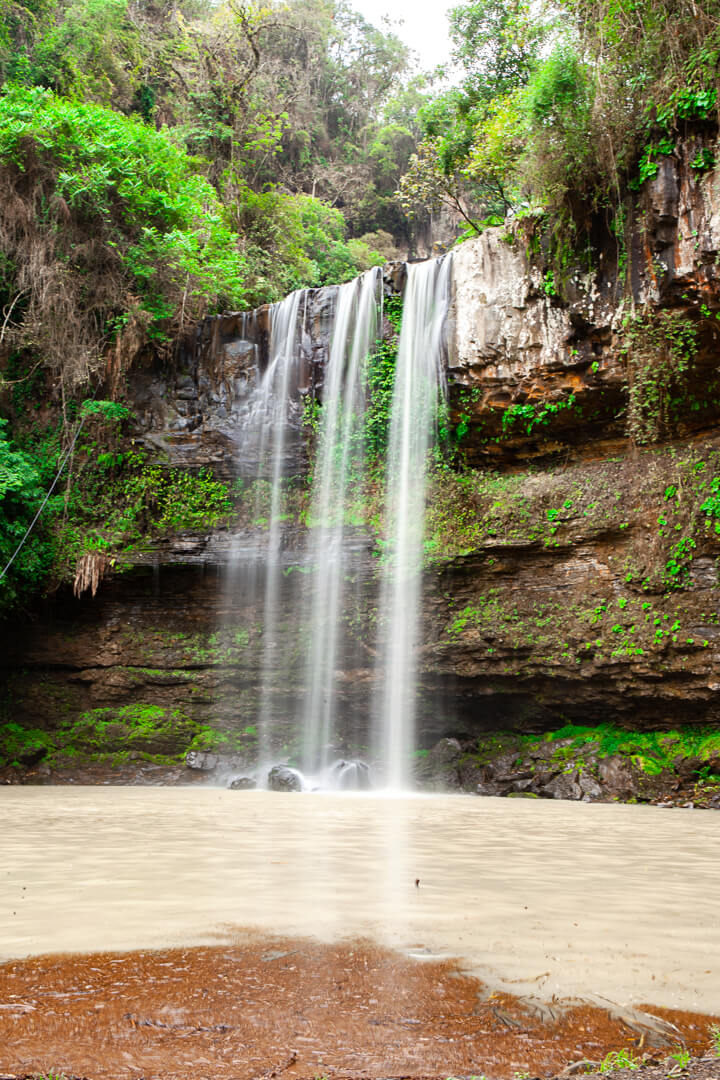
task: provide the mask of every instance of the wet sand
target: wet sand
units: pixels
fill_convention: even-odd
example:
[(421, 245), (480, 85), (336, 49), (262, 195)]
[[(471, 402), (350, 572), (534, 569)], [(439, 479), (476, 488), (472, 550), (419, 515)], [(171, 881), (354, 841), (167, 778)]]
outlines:
[(425, 1077), (474, 1076), (510, 1080), (520, 1075), (552, 1077), (569, 1062), (585, 1059), (599, 1061), (612, 1049), (649, 1050), (668, 1017), (679, 1028), (662, 1041), (701, 1050), (708, 1046), (709, 1018), (653, 1010), (654, 1017), (623, 1013), (614, 1017), (597, 1008), (557, 1004), (546, 1006), (491, 993), (447, 962), (419, 964), (365, 942), (338, 947), (296, 940), (268, 940), (249, 944), (124, 954), (37, 958), (0, 965), (0, 1069), (24, 1076), (36, 1072), (118, 1080), (241, 1080), (259, 1077), (313, 1078), (322, 1077)]
[(362, 937), (424, 959), (454, 958), (493, 989), (544, 997), (594, 997), (720, 1015), (720, 816), (712, 811), (667, 810), (652, 807), (450, 797), (312, 796), (185, 788), (20, 788), (0, 789), (4, 823), (0, 838), (0, 959), (59, 952), (141, 949), (241, 941), (256, 933), (315, 938), (325, 942)]

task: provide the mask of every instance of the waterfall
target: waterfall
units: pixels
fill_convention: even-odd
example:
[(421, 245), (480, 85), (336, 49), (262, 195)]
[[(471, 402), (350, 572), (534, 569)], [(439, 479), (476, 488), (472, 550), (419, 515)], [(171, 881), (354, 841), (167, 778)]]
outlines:
[[(230, 587), (255, 605), (262, 624), (257, 659), (260, 687), (256, 711), (259, 779), (290, 750), (288, 732), (301, 725), (301, 764), (307, 786), (368, 787), (368, 764), (345, 756), (353, 746), (347, 693), (342, 692), (347, 669), (358, 669), (352, 648), (370, 650), (375, 642), (354, 643), (347, 631), (348, 623), (362, 624), (364, 598), (357, 584), (366, 569), (367, 532), (350, 525), (349, 509), (363, 497), (368, 357), (380, 332), (383, 272), (377, 267), (354, 281), (320, 293), (297, 291), (269, 310), (269, 359), (248, 399), (241, 421), (242, 457), (253, 464), (256, 493), (252, 533), (259, 538), (236, 549), (229, 577)], [(427, 456), (436, 436), (438, 408), (444, 394), (443, 335), (449, 300), (451, 259), (408, 265), (391, 412), (385, 495), (388, 546), (380, 577), (375, 693), (368, 691), (367, 718), (372, 720), (372, 758), (386, 787), (400, 789), (409, 787), (415, 724)], [(314, 344), (308, 340), (306, 324), (316, 318), (319, 295), (326, 310), (332, 300), (332, 320), (322, 385), (313, 387), (321, 404), (304, 550), (290, 559), (284, 516), (287, 477), (297, 474), (305, 396), (311, 387), (309, 373)], [(287, 611), (300, 613), (301, 634), (289, 635)], [(255, 532), (264, 517), (265, 530)]]
[(337, 723), (338, 667), (343, 661), (343, 618), (347, 602), (347, 585), (353, 566), (353, 552), (348, 550), (346, 522), (348, 495), (361, 484), (365, 452), (363, 430), (365, 403), (365, 362), (379, 331), (379, 303), (382, 293), (382, 272), (375, 267), (360, 278), (339, 287), (324, 386), (317, 455), (315, 460), (312, 504), (307, 543), (308, 565), (315, 570), (308, 617), (311, 635), (306, 677), (306, 697), (303, 721), (303, 768), (306, 774), (326, 773), (325, 782), (333, 776), (341, 784), (357, 776), (357, 770), (335, 768), (328, 773)]
[[(257, 459), (256, 474), (255, 520), (267, 512), (267, 529), (254, 551), (249, 570), (254, 588), (260, 580), (264, 595), (262, 604), (263, 618), (259, 664), (260, 688), (258, 711), (259, 755), (261, 768), (273, 761), (278, 726), (274, 689), (284, 681), (280, 675), (286, 661), (278, 640), (280, 616), (280, 586), (283, 571), (282, 558), (283, 524), (282, 519), (283, 481), (289, 470), (288, 460), (293, 432), (292, 420), (299, 421), (300, 409), (298, 398), (302, 352), (302, 326), (298, 326), (301, 307), (306, 302), (307, 291), (301, 290), (272, 305), (269, 316), (269, 360), (252, 397), (246, 438), (255, 443)], [(267, 501), (266, 482), (270, 484), (269, 507)]]
[(374, 742), (374, 753), (383, 771), (385, 786), (396, 790), (410, 787), (411, 757), (414, 744), (416, 702), (417, 652), (420, 641), (420, 612), (424, 531), (427, 455), (436, 437), (438, 408), (446, 389), (442, 361), (444, 328), (450, 297), (451, 256), (408, 266), (392, 404), (389, 447), (386, 470), (386, 512), (388, 523), (389, 554), (383, 569), (379, 614), (381, 634)]

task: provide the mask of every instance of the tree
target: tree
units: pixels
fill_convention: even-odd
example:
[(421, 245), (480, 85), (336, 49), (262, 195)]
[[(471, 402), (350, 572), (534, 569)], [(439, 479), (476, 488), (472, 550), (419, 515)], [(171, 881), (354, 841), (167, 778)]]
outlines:
[(518, 91), (528, 83), (546, 25), (519, 0), (476, 0), (472, 3), (458, 6), (449, 13), (454, 65), (462, 74), (461, 86), (441, 92), (421, 107), (419, 114), (423, 139), (399, 186), (399, 196), (406, 211), (414, 204), (432, 210), (444, 205), (463, 218), (472, 230), (481, 231), (483, 218), (505, 213), (513, 204), (513, 176), (523, 129)]

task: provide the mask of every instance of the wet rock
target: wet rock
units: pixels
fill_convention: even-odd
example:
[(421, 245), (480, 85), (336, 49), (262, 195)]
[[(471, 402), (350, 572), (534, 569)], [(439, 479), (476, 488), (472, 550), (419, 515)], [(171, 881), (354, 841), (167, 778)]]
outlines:
[(463, 752), (460, 742), (455, 738), (443, 738), (436, 743), (431, 749), (428, 754), (427, 761), (440, 766), (456, 765)]
[(288, 766), (282, 765), (277, 765), (272, 767), (268, 773), (267, 780), (268, 790), (284, 792), (293, 792), (302, 790), (302, 780), (298, 771)]
[(477, 761), (470, 758), (466, 758), (460, 762), (457, 769), (457, 773), (460, 786), (462, 790), (471, 792), (476, 790), (477, 785), (482, 779), (482, 771), (483, 767)]
[[(463, 747), (457, 739), (447, 738), (438, 741), (425, 756), (418, 761), (416, 767), (418, 778), (424, 786), (430, 787), (434, 791), (455, 791), (462, 786), (460, 775), (460, 765), (464, 754)], [(476, 769), (470, 777), (471, 790), (483, 774)]]
[(598, 766), (598, 776), (606, 795), (622, 799), (628, 798), (632, 795), (634, 788), (633, 775), (627, 763), (619, 756), (611, 756), (601, 760)]
[(574, 740), (570, 738), (553, 740), (548, 742), (542, 742), (531, 748), (526, 755), (528, 759), (536, 761), (550, 761), (558, 750), (570, 746)]
[(245, 776), (241, 776), (233, 779), (229, 785), (229, 790), (252, 790), (257, 787), (257, 783), (255, 779)]
[(215, 770), (219, 763), (219, 759), (218, 755), (204, 751), (189, 751), (185, 757), (185, 763), (188, 768), (195, 770), (206, 772), (210, 772)]
[(673, 763), (676, 771), (681, 780), (689, 780), (695, 777), (704, 768), (707, 763), (700, 758), (695, 756), (691, 757), (685, 757), (679, 756), (675, 758)]
[(487, 763), (483, 768), (482, 780), (486, 780), (507, 778), (515, 774), (518, 755), (516, 751), (512, 751), (501, 755), (497, 758)]
[(549, 782), (544, 789), (544, 794), (555, 799), (574, 800), (576, 801), (582, 798), (583, 792), (579, 782), (579, 775), (577, 771), (569, 773), (562, 773)]
[(431, 748), (421, 765), (419, 770), (421, 777), (433, 787), (437, 789), (456, 789), (460, 787), (459, 765), (463, 755), (463, 750), (459, 741), (455, 738), (448, 737), (440, 740)]
[(364, 761), (354, 761), (340, 760), (334, 764), (330, 772), (331, 786), (341, 790), (369, 790), (371, 786), (370, 768)]
[(603, 794), (603, 789), (591, 773), (584, 771), (580, 774), (578, 782), (582, 793), (584, 801), (592, 801), (602, 798)]
[(477, 795), (485, 797), (497, 797), (507, 795), (510, 789), (509, 785), (491, 781), (482, 781), (477, 785), (476, 792)]
[(533, 775), (532, 790), (539, 794), (543, 792), (544, 788), (556, 777), (561, 773), (560, 767), (538, 768)]
[(511, 781), (511, 791), (507, 794), (516, 794), (530, 791), (533, 785), (533, 780), (532, 776), (527, 778), (522, 778)]

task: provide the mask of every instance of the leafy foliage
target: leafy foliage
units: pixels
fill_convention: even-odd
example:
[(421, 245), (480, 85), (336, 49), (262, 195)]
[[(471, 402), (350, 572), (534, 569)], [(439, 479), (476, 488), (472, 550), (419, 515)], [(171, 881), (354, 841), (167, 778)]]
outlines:
[[(476, 0), (450, 11), (455, 64), (463, 76), (459, 86), (432, 99), (420, 110), (424, 138), (399, 189), (405, 205), (419, 200), (431, 208), (444, 203), (481, 231), (480, 219), (484, 213), (511, 208), (518, 212), (541, 209), (584, 228), (587, 214), (605, 206), (621, 219), (628, 185), (636, 190), (657, 173), (658, 157), (672, 152), (681, 125), (713, 122), (717, 106), (720, 30), (718, 0), (705, 0), (699, 6), (691, 0), (566, 0), (529, 9), (519, 3), (504, 5), (492, 0)], [(692, 163), (697, 172), (713, 167), (713, 150), (701, 144)]]
[[(44, 477), (37, 461), (29, 454), (13, 445), (6, 435), (7, 421), (0, 419), (0, 560), (4, 568), (14, 555), (45, 495)], [(43, 522), (42, 526), (29, 537), (13, 562), (12, 566), (0, 580), (0, 608), (10, 607), (41, 585), (51, 566), (53, 554)], [(46, 521), (58, 507), (59, 502), (56, 497), (46, 509)]]
[(244, 296), (245, 263), (216, 192), (198, 170), (198, 165), (164, 133), (98, 105), (64, 101), (48, 90), (11, 87), (0, 97), (0, 154), (6, 198), (0, 213), (0, 226), (6, 254), (15, 269), (6, 276), (7, 296), (16, 316), (11, 336), (15, 343), (39, 349), (45, 360), (72, 384), (86, 380), (129, 310), (142, 325), (159, 330), (220, 307), (240, 305)]
[(625, 328), (628, 390), (627, 430), (631, 438), (638, 444), (654, 441), (671, 430), (670, 404), (673, 390), (681, 385), (683, 376), (689, 369), (697, 348), (697, 328), (682, 312), (663, 310), (651, 317), (639, 316), (627, 320)]

